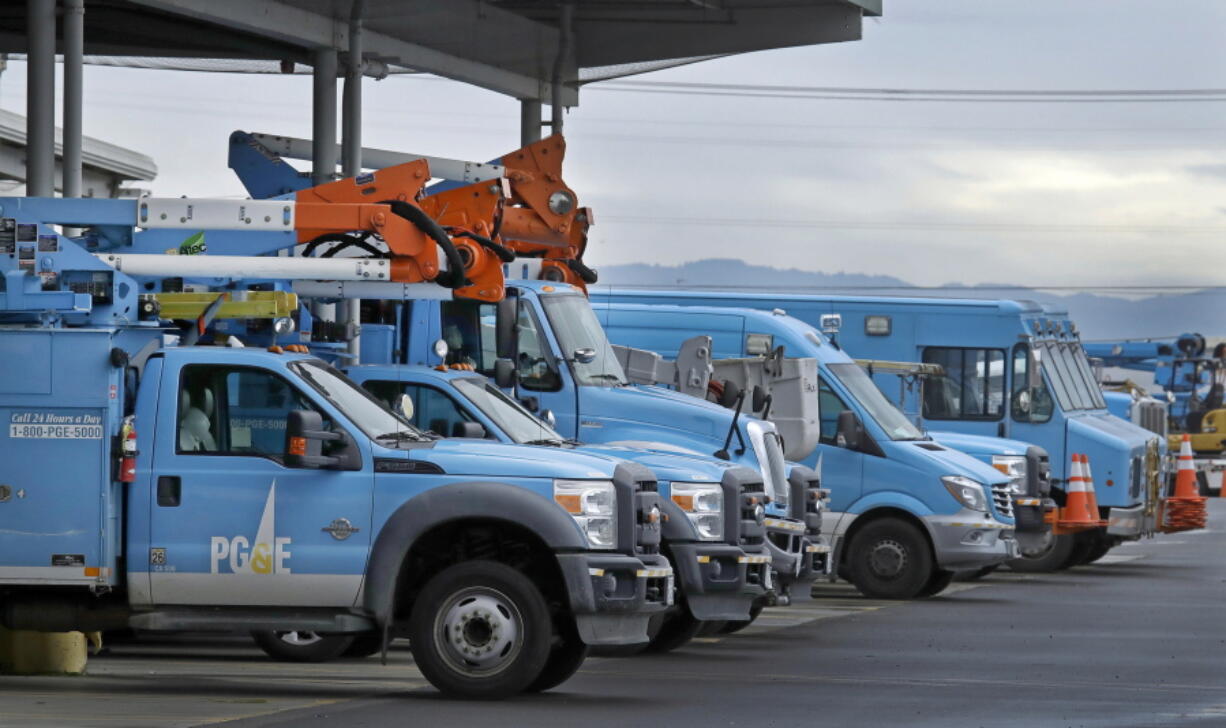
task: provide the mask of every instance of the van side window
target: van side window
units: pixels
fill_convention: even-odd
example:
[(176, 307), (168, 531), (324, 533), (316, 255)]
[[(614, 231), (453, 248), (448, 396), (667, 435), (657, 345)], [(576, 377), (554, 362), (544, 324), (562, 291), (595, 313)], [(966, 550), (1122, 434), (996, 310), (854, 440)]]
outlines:
[(518, 348), (516, 366), (519, 384), (523, 389), (535, 391), (558, 391), (562, 385), (555, 360), (536, 314), (528, 303), (520, 298), (516, 325)]
[(819, 377), (820, 442), (826, 445), (836, 445), (839, 413), (850, 409), (842, 399), (830, 388), (825, 379)]
[(931, 419), (992, 420), (1003, 418), (1004, 409), (1005, 375), (1005, 359), (1003, 350), (943, 347), (927, 347), (923, 354), (923, 363), (939, 364), (944, 370), (944, 376), (931, 378), (924, 383), (924, 417)]
[[(177, 423), (177, 451), (181, 454), (212, 454), (265, 457), (280, 461), (284, 452), (286, 418), (291, 410), (319, 410), (286, 380), (270, 371), (252, 368), (205, 365), (192, 365), (184, 368), (180, 383)], [(325, 428), (330, 426), (325, 414)]]
[(448, 352), (444, 364), (463, 364), (470, 365), (483, 374), (492, 375), (496, 358), (495, 333), (496, 308), (494, 304), (471, 301), (455, 300), (441, 303), (441, 317), (443, 340), (448, 344)]
[(460, 407), (451, 396), (433, 387), (410, 383), (391, 381), (367, 381), (361, 385), (390, 409), (399, 412), (396, 402), (401, 394), (408, 396), (412, 404), (412, 415), (408, 418), (411, 423), (421, 429), (430, 431), (443, 437), (456, 436), (458, 424), (476, 420)]

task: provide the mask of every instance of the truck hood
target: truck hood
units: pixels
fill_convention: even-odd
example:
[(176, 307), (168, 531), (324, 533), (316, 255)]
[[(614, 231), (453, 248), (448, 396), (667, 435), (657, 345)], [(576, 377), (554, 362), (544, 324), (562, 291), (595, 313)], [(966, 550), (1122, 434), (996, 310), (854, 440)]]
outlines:
[[(1104, 506), (1131, 506), (1143, 501), (1144, 495), (1138, 474), (1142, 466), (1148, 440), (1156, 436), (1110, 415), (1088, 415), (1068, 418), (1066, 434), (1068, 452), (1088, 455), (1098, 505)], [(1067, 481), (1069, 463), (1052, 463), (1054, 476)]]
[(434, 463), (447, 474), (477, 477), (525, 477), (587, 479), (611, 479), (618, 462), (615, 458), (572, 450), (498, 443), (486, 440), (468, 440), (456, 438), (437, 440), (432, 447), (401, 451), (409, 459)]
[(967, 477), (990, 486), (1009, 483), (1009, 479), (1001, 472), (968, 454), (932, 441), (901, 441), (894, 444), (901, 446), (890, 455), (922, 472), (932, 473), (937, 478), (948, 475), (956, 475)]
[(583, 445), (576, 449), (580, 452), (595, 454), (637, 462), (652, 470), (660, 481), (694, 482), (720, 482), (725, 471), (735, 465), (730, 462), (721, 461), (710, 457), (636, 449), (612, 445)]
[[(731, 423), (732, 411), (718, 405), (661, 387), (640, 385), (632, 385), (615, 388), (597, 387), (584, 387), (582, 398), (584, 412), (600, 412), (606, 420), (624, 424), (643, 423), (654, 429), (670, 430), (690, 441), (701, 439), (711, 444), (710, 448), (702, 447), (696, 449), (714, 451), (720, 447)], [(584, 420), (590, 419), (585, 413)]]
[(1009, 455), (1024, 456), (1030, 444), (1021, 441), (1009, 439), (944, 431), (928, 433), (940, 444), (962, 452), (980, 459), (994, 455)]

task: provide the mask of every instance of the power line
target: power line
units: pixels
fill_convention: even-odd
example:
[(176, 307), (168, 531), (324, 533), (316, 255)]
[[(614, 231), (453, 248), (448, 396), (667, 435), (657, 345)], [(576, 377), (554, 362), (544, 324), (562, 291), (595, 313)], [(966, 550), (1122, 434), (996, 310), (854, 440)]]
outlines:
[(1132, 103), (1215, 102), (1226, 101), (1226, 89), (1070, 89), (922, 89), (780, 85), (762, 84), (728, 84), (693, 82), (647, 81), (622, 81), (604, 82), (587, 87), (594, 90), (635, 93), (763, 98), (787, 98), (821, 100), (953, 102), (992, 103)]
[(926, 230), (939, 231), (1065, 233), (1134, 233), (1139, 232), (1197, 234), (1226, 234), (1226, 227), (1214, 226), (1080, 224), (1047, 224), (1012, 222), (988, 223), (921, 221), (792, 220), (770, 219), (646, 216), (632, 215), (601, 214), (601, 219), (636, 224), (771, 228), (794, 228), (868, 230)]

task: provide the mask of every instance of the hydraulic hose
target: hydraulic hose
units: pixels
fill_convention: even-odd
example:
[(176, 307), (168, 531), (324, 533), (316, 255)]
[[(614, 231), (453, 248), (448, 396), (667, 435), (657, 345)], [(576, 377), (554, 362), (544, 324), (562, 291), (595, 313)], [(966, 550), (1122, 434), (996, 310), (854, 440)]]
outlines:
[(516, 258), (515, 252), (489, 238), (466, 231), (461, 230), (455, 233), (453, 237), (462, 237), (470, 239), (494, 253), (502, 262), (507, 263), (513, 262)]
[(449, 288), (460, 288), (468, 283), (464, 270), (464, 264), (456, 247), (444, 229), (424, 211), (416, 206), (401, 200), (385, 200), (378, 203), (388, 205), (394, 213), (410, 222), (432, 239), (442, 248), (447, 259), (450, 273), (447, 280), (435, 279), (439, 284)]
[(587, 266), (580, 259), (566, 259), (567, 266), (587, 284), (591, 285), (596, 283), (598, 279), (597, 271)]

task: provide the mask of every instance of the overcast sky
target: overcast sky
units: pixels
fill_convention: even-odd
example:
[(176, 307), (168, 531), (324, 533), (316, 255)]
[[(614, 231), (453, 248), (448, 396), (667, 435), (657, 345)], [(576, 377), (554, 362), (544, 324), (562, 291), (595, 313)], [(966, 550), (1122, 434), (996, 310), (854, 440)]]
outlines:
[[(733, 257), (781, 267), (888, 274), (922, 285), (994, 282), (1033, 285), (1226, 285), (1226, 102), (1160, 103), (985, 103), (845, 101), (660, 95), (603, 90), (596, 84), (581, 91), (581, 104), (567, 115), (567, 180), (597, 217), (587, 260), (597, 265), (634, 262), (677, 263), (709, 257)], [(1219, 0), (886, 0), (885, 17), (866, 20), (862, 41), (748, 54), (634, 77), (649, 80), (903, 88), (1047, 89), (1159, 89), (1226, 88), (1226, 2)], [(243, 189), (226, 167), (226, 137), (234, 128), (310, 136), (310, 78), (216, 74), (89, 67), (86, 76), (86, 134), (150, 154), (161, 169), (153, 191), (159, 195), (240, 196)], [(518, 103), (456, 82), (394, 77), (365, 83), (365, 145), (480, 160), (500, 155), (518, 145)], [(0, 80), (0, 108), (24, 112), (25, 66), (14, 62)]]

